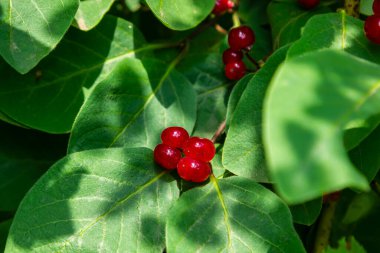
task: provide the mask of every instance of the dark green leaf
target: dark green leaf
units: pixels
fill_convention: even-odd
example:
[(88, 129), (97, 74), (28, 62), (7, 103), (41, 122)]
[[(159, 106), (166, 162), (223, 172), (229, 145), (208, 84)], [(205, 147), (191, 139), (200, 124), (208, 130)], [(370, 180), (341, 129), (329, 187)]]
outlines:
[(273, 42), (273, 47), (278, 48), (296, 40), (300, 37), (301, 33), (301, 29), (305, 24), (309, 18), (317, 14), (324, 13), (329, 11), (329, 9), (323, 5), (319, 5), (315, 8), (307, 11), (303, 9), (298, 5), (297, 1), (271, 1), (268, 7), (268, 11), (269, 21), (271, 25), (272, 30)]
[(146, 2), (149, 6), (158, 19), (165, 25), (170, 28), (176, 30), (186, 30), (194, 27), (197, 25), (209, 15), (215, 4), (215, 0), (204, 0), (200, 1), (188, 0), (146, 0)]
[(133, 149), (113, 148), (115, 149), (102, 149), (80, 152), (68, 156), (56, 163), (35, 185), (23, 200), (15, 216), (8, 238), (5, 252), (10, 253), (38, 251), (36, 252), (96, 252), (105, 250), (111, 252), (162, 252), (165, 246), (164, 237), (164, 227), (166, 215), (171, 205), (177, 198), (179, 193), (175, 181), (154, 166), (152, 151), (143, 148)]
[(307, 225), (311, 225), (315, 222), (319, 215), (322, 207), (322, 198), (319, 198), (314, 200), (303, 203), (296, 205), (290, 206), (290, 210), (292, 214), (293, 220), (293, 222), (300, 224)]
[(343, 131), (346, 124), (352, 121), (366, 119), (380, 112), (380, 97), (379, 66), (362, 60), (341, 51), (333, 50), (323, 50), (290, 59), (277, 71), (267, 95), (264, 110), (264, 141), (269, 168), (273, 179), (279, 192), (285, 200), (293, 204), (303, 202), (318, 197), (327, 192), (333, 192), (348, 187), (352, 187), (362, 190), (368, 190), (368, 183), (364, 176), (358, 172), (350, 162), (342, 142)]
[(377, 127), (373, 132), (354, 149), (350, 151), (349, 155), (350, 155), (351, 160), (358, 169), (367, 177), (368, 181), (372, 181), (378, 172), (380, 168), (380, 157), (378, 152), (380, 149), (380, 142), (377, 140), (380, 140), (380, 127)]
[(144, 39), (137, 29), (130, 23), (124, 20), (109, 16), (104, 19), (96, 28), (88, 32), (82, 32), (74, 28), (68, 34), (53, 53), (43, 60), (33, 72), (23, 76), (13, 71), (4, 63), (0, 63), (0, 72), (4, 85), (0, 85), (0, 107), (3, 112), (16, 121), (24, 125), (44, 131), (54, 133), (60, 133), (69, 132), (81, 105), (95, 83), (97, 83), (110, 73), (115, 65), (126, 58), (132, 58), (146, 50), (153, 49), (148, 45), (143, 46)]
[(265, 92), (273, 74), (279, 65), (285, 58), (288, 47), (284, 47), (271, 56), (262, 69), (252, 77), (242, 95), (234, 111), (223, 150), (223, 164), (226, 169), (237, 175), (252, 178), (260, 182), (268, 182), (268, 178), (265, 163), (264, 153), (262, 141), (262, 110)]
[(101, 20), (105, 14), (109, 9), (114, 1), (115, 0), (104, 0), (100, 1), (96, 0), (81, 0), (79, 6), (79, 7), (75, 16), (75, 26), (82, 30), (87, 31), (95, 27)]
[(26, 129), (14, 127), (0, 122), (0, 185), (0, 210), (12, 211), (16, 210), (21, 200), (26, 193), (43, 173), (58, 159), (64, 156), (66, 152), (67, 136), (53, 136)]
[(105, 147), (125, 146), (134, 147), (148, 147), (153, 148), (159, 143), (162, 130), (169, 126), (181, 126), (191, 132), (195, 123), (196, 111), (196, 95), (190, 83), (181, 74), (174, 70), (172, 64), (168, 66), (159, 61), (146, 58), (142, 61), (135, 59), (131, 59), (121, 62), (107, 78), (97, 86), (82, 108), (74, 124), (69, 146), (69, 152)]
[(78, 7), (78, 0), (52, 0), (14, 1), (0, 1), (0, 54), (14, 69), (23, 74), (29, 72), (43, 58), (52, 51), (61, 39), (69, 27), (73, 19)]
[(364, 22), (356, 18), (349, 16), (345, 12), (331, 13), (319, 15), (311, 18), (306, 24), (303, 30), (301, 38), (293, 44), (289, 50), (288, 55), (290, 58), (308, 52), (325, 48), (338, 49), (343, 50), (351, 54), (373, 62), (380, 63), (380, 48), (367, 39), (363, 31)]
[(167, 253), (182, 252), (180, 253), (195, 252), (290, 252), (294, 253), (305, 252), (292, 224), (290, 212), (287, 207), (275, 194), (251, 180), (238, 177), (234, 177), (218, 180), (213, 177), (208, 185), (191, 190), (183, 194), (170, 211), (168, 217), (166, 231)]

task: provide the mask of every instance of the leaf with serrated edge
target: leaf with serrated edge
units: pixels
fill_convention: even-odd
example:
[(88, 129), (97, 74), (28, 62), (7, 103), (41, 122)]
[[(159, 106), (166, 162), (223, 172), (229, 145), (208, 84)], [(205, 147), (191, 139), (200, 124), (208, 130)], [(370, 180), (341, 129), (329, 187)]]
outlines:
[(144, 58), (144, 60), (130, 59), (119, 64), (111, 74), (101, 83), (95, 89), (82, 108), (74, 124), (69, 146), (69, 152), (105, 147), (127, 146), (132, 147), (147, 147), (154, 148), (160, 141), (160, 135), (163, 129), (170, 126), (182, 126), (190, 133), (195, 123), (196, 111), (196, 95), (190, 83), (178, 72), (174, 70), (172, 65), (168, 66), (154, 59)]
[(3, 16), (0, 23), (0, 55), (14, 68), (19, 72), (24, 74), (31, 70), (38, 62), (53, 50), (70, 26), (78, 7), (78, 0), (44, 0), (22, 1), (9, 0), (7, 1), (0, 1), (0, 13)]
[(96, 252), (105, 250), (111, 252), (162, 252), (165, 246), (164, 238), (165, 218), (171, 205), (178, 197), (179, 193), (175, 182), (166, 172), (156, 168), (152, 158), (154, 152), (143, 148), (131, 149), (116, 148), (112, 149), (102, 149), (80, 152), (67, 156), (55, 164), (35, 185), (23, 200), (15, 216), (6, 245), (5, 253), (30, 252)]
[(244, 91), (235, 109), (231, 120), (223, 150), (223, 156), (222, 161), (225, 168), (235, 174), (241, 176), (252, 178), (259, 182), (268, 182), (269, 180), (265, 162), (264, 150), (262, 142), (262, 111), (265, 94), (272, 76), (278, 66), (285, 58), (288, 47), (283, 47), (270, 57), (264, 66), (252, 77)]
[(348, 159), (342, 140), (344, 125), (353, 120), (366, 119), (380, 112), (380, 92), (379, 66), (355, 57), (341, 51), (328, 49), (315, 52), (292, 58), (281, 66), (272, 80), (264, 105), (264, 145), (269, 169), (278, 191), (285, 200), (293, 204), (300, 203), (320, 196), (326, 192), (333, 192), (348, 187), (352, 187), (362, 190), (369, 190), (368, 183), (364, 176), (357, 171)]
[(100, 1), (96, 0), (84, 0), (80, 1), (79, 7), (75, 16), (75, 26), (82, 30), (87, 31), (93, 28), (98, 24), (114, 2), (114, 0), (104, 0)]
[(0, 85), (0, 107), (3, 112), (16, 121), (29, 127), (52, 133), (64, 133), (70, 131), (75, 117), (86, 96), (91, 91), (92, 87), (110, 73), (117, 63), (127, 58), (139, 57), (143, 53), (151, 50), (154, 45), (147, 45), (140, 32), (128, 21), (110, 16), (106, 16), (96, 28), (88, 32), (82, 32), (74, 28), (65, 37), (55, 51), (40, 63), (34, 71), (26, 75), (20, 75), (16, 72), (11, 70), (5, 63), (0, 62), (0, 72), (6, 85)]
[(166, 229), (167, 253), (179, 252), (183, 253), (202, 252), (289, 252), (296, 253), (305, 251), (293, 227), (289, 210), (285, 204), (273, 193), (269, 190), (251, 180), (239, 177), (232, 177), (219, 180), (212, 176), (211, 181), (208, 185), (190, 190), (181, 195), (180, 199), (173, 206), (168, 215)]
[(157, 18), (166, 26), (172, 29), (177, 30), (186, 30), (192, 28), (196, 26), (210, 14), (215, 4), (215, 0), (204, 0), (200, 1), (188, 0), (146, 0), (146, 2), (149, 6)]

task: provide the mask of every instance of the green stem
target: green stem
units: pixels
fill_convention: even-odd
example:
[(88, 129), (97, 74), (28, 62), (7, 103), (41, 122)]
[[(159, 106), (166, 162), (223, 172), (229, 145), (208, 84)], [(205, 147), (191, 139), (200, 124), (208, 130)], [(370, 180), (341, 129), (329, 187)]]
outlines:
[(239, 27), (241, 24), (239, 16), (237, 12), (235, 11), (232, 16), (233, 26), (234, 27)]

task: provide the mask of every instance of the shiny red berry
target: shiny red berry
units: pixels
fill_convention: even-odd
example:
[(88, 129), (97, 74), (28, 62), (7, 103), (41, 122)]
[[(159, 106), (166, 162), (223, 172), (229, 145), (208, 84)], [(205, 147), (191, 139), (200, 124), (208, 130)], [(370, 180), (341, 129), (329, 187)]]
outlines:
[(233, 61), (235, 62), (230, 62), (226, 64), (225, 69), (225, 74), (228, 79), (233, 80), (238, 80), (242, 78), (245, 74), (246, 70), (246, 66), (245, 66), (244, 62), (240, 61)]
[(189, 139), (189, 135), (188, 133), (184, 128), (180, 127), (168, 127), (162, 131), (161, 136), (162, 143), (170, 146), (178, 148), (183, 148), (184, 143)]
[(222, 14), (223, 13), (228, 10), (232, 9), (234, 6), (234, 2), (233, 2), (229, 0), (216, 0), (214, 8), (212, 12), (213, 13), (216, 15)]
[(380, 0), (374, 0), (372, 7), (373, 11), (375, 15), (379, 15), (380, 13)]
[(366, 36), (369, 40), (377, 44), (380, 44), (380, 14), (379, 16), (373, 15), (374, 16), (369, 16), (365, 21), (364, 28)]
[(176, 168), (178, 163), (181, 158), (181, 153), (179, 149), (163, 144), (159, 144), (155, 147), (154, 152), (154, 158), (155, 162), (164, 168), (169, 170), (174, 169)]
[(209, 164), (209, 163), (204, 162), (188, 157), (183, 157), (179, 162), (177, 166), (177, 171), (180, 177), (185, 180), (187, 181), (198, 182), (203, 182), (208, 179), (211, 173), (211, 168)]
[(238, 51), (232, 50), (230, 47), (223, 52), (223, 60), (224, 64), (226, 64), (230, 62), (237, 61), (241, 61), (243, 57), (243, 53), (240, 51)]
[(319, 4), (320, 0), (298, 0), (298, 4), (303, 8), (309, 10), (314, 8)]
[(183, 151), (185, 155), (186, 156), (204, 162), (208, 162), (212, 160), (215, 155), (215, 147), (212, 141), (206, 138), (192, 137), (186, 142)]
[(242, 26), (231, 29), (228, 35), (228, 41), (230, 48), (236, 51), (242, 50), (242, 49), (246, 50), (250, 50), (255, 41), (255, 36), (253, 31), (250, 27), (246, 26)]

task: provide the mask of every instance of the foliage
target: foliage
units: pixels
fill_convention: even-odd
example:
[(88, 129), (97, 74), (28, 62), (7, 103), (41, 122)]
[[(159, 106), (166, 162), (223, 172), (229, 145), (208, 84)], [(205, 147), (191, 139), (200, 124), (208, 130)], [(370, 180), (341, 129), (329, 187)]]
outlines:
[[(7, 253), (26, 252), (159, 252), (377, 252), (379, 247), (380, 163), (380, 46), (368, 41), (363, 30), (364, 20), (370, 13), (371, 0), (361, 0), (360, 18), (349, 16), (344, 9), (348, 2), (358, 4), (358, 1), (336, 1), (324, 0), (313, 10), (302, 9), (295, 0), (234, 0), (236, 8), (219, 16), (211, 14), (215, 0), (194, 1), (190, 0), (80, 0), (0, 1), (0, 250)], [(193, 135), (210, 138), (215, 137), (216, 155), (212, 162), (213, 174), (201, 185), (180, 180), (175, 171), (166, 171), (154, 163), (152, 150), (159, 143), (162, 130), (170, 126), (182, 126)], [(236, 83), (224, 77), (222, 54), (227, 47), (228, 30), (241, 24), (248, 25), (255, 31), (256, 41), (250, 53), (256, 64), (245, 58), (248, 73)]]

